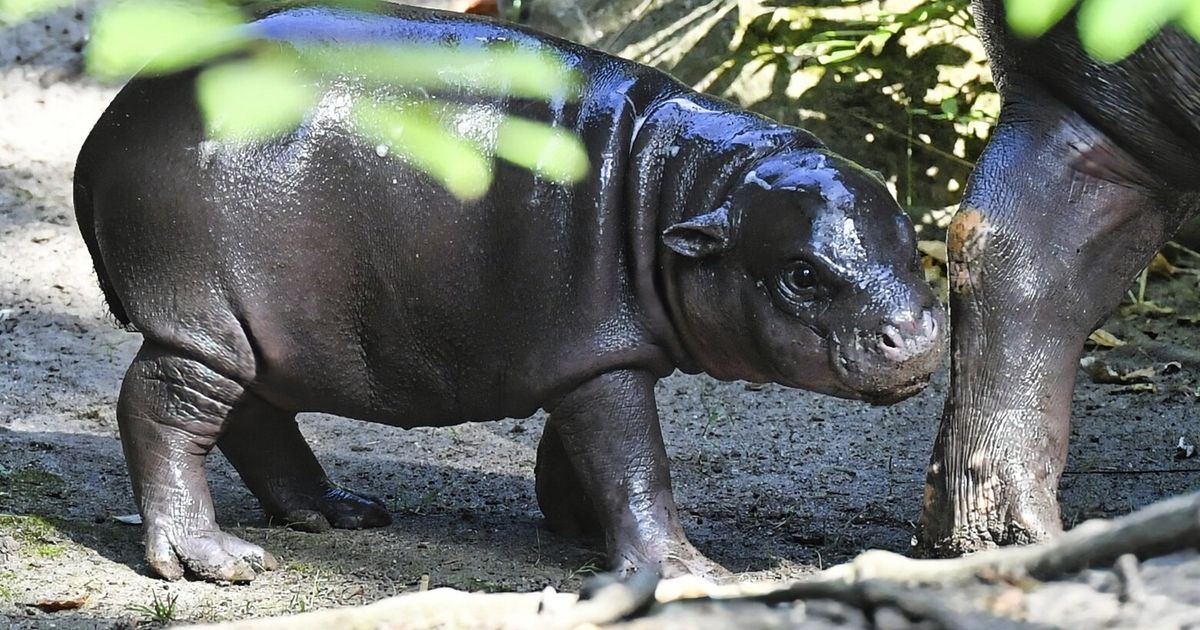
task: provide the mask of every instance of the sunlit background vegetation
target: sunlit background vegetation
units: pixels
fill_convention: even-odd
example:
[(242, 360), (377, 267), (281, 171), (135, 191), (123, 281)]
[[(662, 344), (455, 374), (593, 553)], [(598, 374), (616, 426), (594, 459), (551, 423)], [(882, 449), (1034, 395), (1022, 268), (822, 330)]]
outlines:
[[(815, 0), (782, 2), (773, 0), (542, 0), (534, 10), (534, 26), (558, 29), (589, 44), (666, 69), (695, 86), (786, 122), (810, 129), (838, 151), (885, 174), (898, 199), (926, 226), (947, 222), (1001, 106), (969, 10), (970, 0)], [(1188, 0), (1006, 0), (1014, 30), (1031, 37), (1045, 32), (1078, 4), (1082, 42), (1100, 59), (1113, 60), (1123, 57), (1164, 26), (1173, 23), (1193, 33), (1200, 3)]]
[[(894, 193), (919, 223), (933, 228), (946, 222), (998, 113), (999, 103), (969, 11), (969, 0), (815, 0), (807, 2), (752, 0), (540, 0), (531, 2), (533, 25), (670, 71), (685, 82), (781, 120), (809, 128), (837, 150), (886, 174)], [(293, 129), (313, 104), (322, 79), (349, 70), (370, 69), (368, 81), (438, 90), (455, 87), (487, 94), (539, 99), (571, 98), (577, 77), (536, 51), (358, 47), (327, 51), (321, 55), (297, 55), (254, 41), (240, 26), (264, 8), (295, 3), (242, 0), (113, 0), (97, 11), (86, 56), (89, 73), (114, 82), (138, 72), (169, 72), (241, 51), (236, 60), (213, 64), (198, 76), (198, 99), (210, 133), (224, 139), (254, 141)], [(570, 183), (584, 176), (589, 166), (579, 141), (571, 135), (528, 120), (506, 119), (491, 145), (458, 134), (452, 121), (463, 112), (451, 102), (367, 102), (355, 104), (359, 132), (384, 150), (423, 169), (462, 199), (478, 198), (490, 185), (496, 159), (507, 160), (556, 182)], [(1013, 30), (1031, 37), (1044, 33), (1077, 5), (1081, 41), (1096, 58), (1111, 62), (1126, 56), (1167, 24), (1200, 36), (1200, 2), (1189, 0), (1005, 0)], [(15, 22), (73, 2), (69, 0), (0, 0), (0, 20)], [(345, 6), (371, 5), (360, 0), (335, 0)]]

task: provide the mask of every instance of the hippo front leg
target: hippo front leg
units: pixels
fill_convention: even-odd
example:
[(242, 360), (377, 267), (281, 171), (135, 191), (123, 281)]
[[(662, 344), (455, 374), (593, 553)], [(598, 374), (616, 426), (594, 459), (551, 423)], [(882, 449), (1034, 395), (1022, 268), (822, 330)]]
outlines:
[(1078, 361), (1086, 337), (1118, 303), (1133, 279), (1180, 222), (1179, 203), (1129, 156), (1082, 118), (1044, 95), (1008, 96), (999, 125), (974, 174), (949, 231), (952, 333), (951, 384), (929, 468), (918, 538), (926, 553), (952, 555), (997, 545), (1038, 541), (1062, 530), (1056, 490), (1066, 460), (1072, 394)]
[[(688, 574), (708, 575), (724, 573), (723, 569), (703, 556), (688, 541), (679, 523), (653, 391), (656, 379), (647, 372), (624, 370), (603, 374), (569, 393), (550, 411), (551, 415), (539, 453), (538, 476), (539, 503), (551, 522), (559, 520), (566, 507), (579, 510), (574, 516), (580, 530), (602, 530), (612, 571), (625, 575), (636, 571), (653, 570), (665, 576)], [(598, 523), (577, 522), (595, 517)], [(573, 493), (568, 486), (579, 485)]]

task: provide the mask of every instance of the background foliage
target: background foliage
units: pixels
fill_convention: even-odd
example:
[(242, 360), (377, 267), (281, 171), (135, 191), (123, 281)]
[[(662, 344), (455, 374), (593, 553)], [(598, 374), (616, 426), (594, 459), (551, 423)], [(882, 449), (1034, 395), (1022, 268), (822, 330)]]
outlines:
[[(970, 0), (537, 0), (533, 17), (535, 25), (667, 70), (688, 83), (788, 123), (807, 127), (838, 151), (883, 173), (904, 205), (927, 226), (947, 220), (998, 113), (1000, 103), (969, 13)], [(1125, 56), (1168, 24), (1200, 36), (1200, 3), (1195, 0), (1005, 0), (1013, 29), (1030, 37), (1042, 34), (1077, 6), (1081, 42), (1098, 58), (1111, 61)]]
[[(783, 121), (809, 128), (834, 149), (884, 173), (896, 195), (921, 224), (932, 226), (946, 222), (998, 113), (999, 103), (965, 0), (539, 0), (533, 4), (535, 26), (669, 70), (686, 82)], [(347, 50), (316, 63), (257, 45), (237, 28), (257, 11), (297, 0), (116, 0), (99, 13), (87, 57), (92, 73), (109, 78), (127, 76), (147, 63), (149, 71), (168, 72), (233, 51), (250, 52), (251, 59), (206, 70), (199, 82), (200, 102), (212, 134), (253, 139), (286, 132), (301, 121), (316, 96), (310, 86), (351, 66), (377, 68), (373, 81), (421, 87), (445, 88), (445, 76), (466, 75), (473, 89), (546, 99), (568, 87), (572, 79), (548, 60), (517, 54), (466, 57), (419, 50)], [(490, 186), (494, 158), (505, 159), (559, 182), (574, 182), (587, 173), (586, 157), (576, 139), (526, 121), (505, 122), (507, 141), (486, 148), (452, 133), (455, 109), (419, 103), (372, 104), (358, 111), (363, 134), (420, 167), (461, 198), (476, 198)], [(1200, 0), (1005, 0), (1012, 29), (1029, 37), (1043, 34), (1077, 6), (1080, 41), (1097, 58), (1113, 62), (1127, 55), (1168, 24), (1200, 37)], [(20, 19), (71, 0), (0, 0), (0, 22)], [(372, 4), (363, 0), (326, 0), (345, 5)], [(381, 104), (394, 111), (375, 114)], [(440, 72), (455, 66), (462, 72)]]
[(534, 5), (533, 24), (667, 70), (685, 82), (779, 120), (810, 129), (835, 150), (883, 173), (901, 202), (921, 221), (946, 220), (945, 208), (955, 204), (1000, 107), (984, 54), (973, 28), (966, 0), (860, 0), (791, 2), (756, 0), (546, 0)]
[[(89, 73), (104, 80), (121, 81), (133, 75), (165, 74), (200, 65), (196, 86), (198, 106), (209, 136), (231, 143), (256, 142), (290, 132), (300, 125), (328, 88), (343, 77), (352, 77), (366, 89), (389, 93), (389, 97), (358, 98), (353, 105), (353, 122), (359, 135), (382, 156), (391, 155), (418, 168), (462, 200), (482, 198), (491, 184), (497, 159), (505, 160), (553, 182), (571, 184), (587, 174), (588, 160), (580, 140), (571, 133), (536, 121), (502, 115), (493, 134), (471, 137), (459, 132), (465, 109), (460, 100), (480, 97), (570, 101), (578, 94), (578, 77), (554, 57), (533, 47), (502, 44), (491, 45), (417, 46), (401, 42), (325, 45), (316, 40), (291, 47), (260, 39), (245, 24), (266, 9), (302, 3), (291, 0), (268, 2), (237, 0), (115, 0), (101, 4), (91, 25), (92, 35), (84, 53)], [(0, 0), (0, 22), (21, 20), (72, 2), (68, 0)], [(323, 4), (370, 9), (378, 4), (361, 0), (326, 0)]]

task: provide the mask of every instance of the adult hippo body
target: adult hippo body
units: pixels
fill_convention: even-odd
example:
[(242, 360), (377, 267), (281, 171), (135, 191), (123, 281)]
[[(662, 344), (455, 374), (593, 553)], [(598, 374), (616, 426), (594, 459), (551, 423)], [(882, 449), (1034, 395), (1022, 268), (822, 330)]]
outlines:
[(1079, 44), (1073, 13), (1041, 38), (1026, 41), (1009, 32), (1001, 0), (976, 0), (973, 7), (1003, 101), (999, 122), (977, 166), (949, 232), (952, 324), (951, 386), (929, 469), (919, 535), (920, 544), (934, 554), (955, 554), (1000, 544), (1034, 542), (1062, 530), (1056, 487), (1066, 462), (1072, 392), (1085, 337), (1115, 308), (1134, 277), (1180, 225), (1200, 209), (1200, 44), (1169, 26), (1132, 55), (1113, 65), (1092, 60)]
[(381, 526), (390, 520), (379, 502), (333, 485), (296, 428), (296, 412), (317, 411), (408, 427), (527, 416), (544, 407), (551, 415), (538, 452), (538, 501), (552, 526), (603, 532), (614, 569), (676, 572), (712, 569), (685, 538), (677, 519), (653, 394), (653, 383), (676, 368), (731, 379), (771, 381), (879, 403), (918, 392), (938, 362), (940, 312), (917, 267), (911, 225), (875, 176), (824, 149), (814, 137), (693, 92), (658, 71), (515, 27), (444, 13), (389, 6), (376, 15), (307, 7), (275, 13), (252, 25), (257, 34), (310, 54), (351, 42), (475, 46), (501, 44), (555, 55), (583, 77), (578, 100), (541, 103), (453, 91), (427, 97), (432, 103), (465, 103), (457, 128), (493, 136), (502, 112), (539, 120), (579, 134), (592, 160), (589, 178), (568, 187), (500, 162), (491, 190), (480, 201), (459, 201), (413, 166), (352, 132), (351, 101), (380, 91), (354, 75), (334, 77), (299, 130), (259, 145), (205, 140), (193, 96), (194, 72), (132, 81), (116, 98), (84, 144), (76, 171), (76, 215), (115, 317), (141, 332), (145, 341), (122, 383), (118, 419), (153, 571), (172, 579), (189, 570), (211, 579), (245, 581), (274, 562), (267, 552), (218, 530), (202, 461), (215, 444), (229, 458), (269, 515), (315, 528)]

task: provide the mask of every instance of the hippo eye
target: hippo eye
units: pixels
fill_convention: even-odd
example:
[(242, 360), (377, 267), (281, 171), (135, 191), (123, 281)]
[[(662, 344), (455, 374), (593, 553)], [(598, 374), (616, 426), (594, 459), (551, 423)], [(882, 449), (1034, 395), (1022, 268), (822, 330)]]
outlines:
[(782, 290), (791, 298), (802, 300), (812, 299), (818, 280), (817, 272), (812, 265), (803, 261), (795, 261), (786, 267), (781, 278)]

